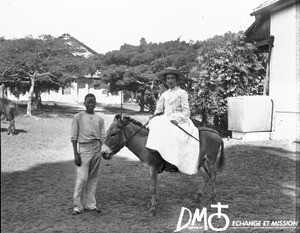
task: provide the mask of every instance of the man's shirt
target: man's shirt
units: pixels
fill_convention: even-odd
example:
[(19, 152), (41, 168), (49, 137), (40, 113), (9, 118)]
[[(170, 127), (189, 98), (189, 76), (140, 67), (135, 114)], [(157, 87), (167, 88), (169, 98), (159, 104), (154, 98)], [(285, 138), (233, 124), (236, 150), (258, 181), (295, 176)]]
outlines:
[(71, 128), (71, 141), (76, 141), (80, 143), (87, 143), (95, 141), (93, 140), (98, 140), (102, 143), (104, 142), (105, 134), (105, 128), (104, 121), (102, 117), (94, 113), (95, 114), (89, 114), (84, 111), (79, 113), (74, 117)]

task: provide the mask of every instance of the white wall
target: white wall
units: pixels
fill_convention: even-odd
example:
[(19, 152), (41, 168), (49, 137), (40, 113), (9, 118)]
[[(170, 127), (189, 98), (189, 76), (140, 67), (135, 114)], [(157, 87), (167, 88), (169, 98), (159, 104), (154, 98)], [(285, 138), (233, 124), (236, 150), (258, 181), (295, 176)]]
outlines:
[[(116, 95), (106, 94), (104, 89), (99, 89), (95, 90), (93, 86), (94, 85), (88, 85), (86, 82), (85, 87), (86, 88), (79, 88), (78, 90), (78, 84), (76, 83), (72, 83), (71, 92), (70, 94), (63, 94), (62, 88), (59, 89), (59, 91), (50, 91), (50, 93), (42, 93), (41, 97), (43, 102), (44, 101), (52, 101), (56, 102), (73, 103), (82, 103), (86, 94), (91, 93), (95, 95), (98, 103), (115, 105), (116, 104), (121, 104), (121, 94)], [(22, 95), (21, 94), (19, 98), (16, 97), (8, 91), (7, 98), (18, 101), (27, 101), (28, 99), (28, 94)]]
[(299, 4), (296, 4), (280, 11), (276, 12), (271, 15), (271, 33), (274, 37), (274, 46), (272, 50), (270, 68), (270, 97), (274, 99), (275, 103), (275, 129), (274, 138), (279, 139), (288, 139), (292, 140), (299, 139), (299, 124), (300, 120), (299, 97), (300, 93), (299, 76), (299, 53), (300, 55), (299, 46), (300, 41), (299, 28), (300, 15), (299, 12)]

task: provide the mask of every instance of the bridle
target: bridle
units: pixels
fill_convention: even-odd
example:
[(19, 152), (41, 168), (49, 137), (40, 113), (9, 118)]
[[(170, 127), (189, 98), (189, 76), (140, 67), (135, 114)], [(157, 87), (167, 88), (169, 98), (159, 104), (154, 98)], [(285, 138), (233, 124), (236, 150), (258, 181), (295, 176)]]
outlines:
[(122, 122), (122, 118), (120, 123), (119, 121), (119, 128), (122, 130), (120, 131), (119, 132), (123, 131), (125, 139), (124, 145), (122, 146), (121, 147), (121, 148), (115, 149), (112, 148), (112, 154), (115, 154), (123, 147), (128, 145), (129, 141), (135, 136), (144, 128), (146, 129), (147, 124), (148, 124), (153, 117), (150, 117), (148, 121), (137, 130), (134, 134), (129, 137), (127, 137), (126, 133), (124, 128), (130, 123), (133, 123), (130, 120), (126, 122), (127, 121)]
[(126, 135), (126, 133), (124, 129), (125, 126), (131, 122), (129, 122), (127, 123), (122, 125), (122, 129), (124, 133), (125, 139), (125, 143), (124, 145), (126, 146), (130, 140), (144, 128), (146, 128), (147, 124), (148, 125), (152, 118), (154, 118), (154, 117), (162, 115), (164, 113), (158, 113), (150, 117), (148, 121), (140, 127), (140, 129), (136, 131), (133, 135), (128, 138)]
[(124, 129), (126, 125), (127, 126), (130, 122), (127, 122), (129, 123), (123, 125), (122, 128), (125, 138), (125, 145), (124, 143), (125, 147), (133, 137), (139, 133), (142, 129), (146, 127), (152, 118), (150, 118), (147, 122), (138, 129), (134, 134), (129, 137), (128, 138)]

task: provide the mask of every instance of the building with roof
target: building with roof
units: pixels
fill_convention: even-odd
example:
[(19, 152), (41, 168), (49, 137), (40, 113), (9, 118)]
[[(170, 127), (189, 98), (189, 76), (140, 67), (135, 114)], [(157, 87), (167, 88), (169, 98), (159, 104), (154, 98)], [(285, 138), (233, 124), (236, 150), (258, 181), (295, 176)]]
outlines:
[(265, 92), (264, 94), (270, 96), (274, 102), (274, 124), (271, 138), (276, 139), (284, 139), (300, 141), (300, 7), (299, 0), (268, 0), (259, 5), (250, 15), (255, 17), (255, 21), (248, 29), (245, 33), (248, 40), (255, 43), (260, 50), (268, 53), (268, 64), (266, 73)]
[[(41, 93), (41, 97), (42, 101), (48, 101), (70, 103), (80, 103), (84, 101), (85, 94), (92, 93), (97, 97), (97, 102), (105, 104), (121, 104), (121, 94), (113, 95), (107, 92), (100, 84), (100, 73), (96, 71), (96, 74), (92, 75), (88, 75), (83, 78), (75, 78), (70, 87), (60, 87), (58, 91), (53, 90), (49, 92), (45, 92)], [(80, 49), (82, 51), (77, 53), (77, 55), (86, 57), (87, 58), (99, 55), (99, 54), (80, 41), (73, 37), (69, 34), (66, 33), (57, 38), (59, 38), (63, 40), (70, 45)], [(7, 89), (6, 97), (12, 100), (23, 101), (28, 101), (28, 94), (20, 95), (18, 98), (11, 93)]]
[(64, 34), (57, 38), (64, 40), (65, 42), (66, 43), (74, 47), (79, 48), (83, 51), (80, 53), (78, 53), (78, 55), (83, 56), (87, 58), (92, 56), (99, 55), (96, 51), (93, 50), (89, 47), (75, 38), (69, 34), (68, 33), (64, 33)]

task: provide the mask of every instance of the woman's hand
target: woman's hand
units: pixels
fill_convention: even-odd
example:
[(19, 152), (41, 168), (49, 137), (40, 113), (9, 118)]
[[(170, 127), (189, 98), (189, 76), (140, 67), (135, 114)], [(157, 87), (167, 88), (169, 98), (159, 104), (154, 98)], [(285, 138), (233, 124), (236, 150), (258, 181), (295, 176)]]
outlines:
[(171, 123), (175, 125), (178, 125), (178, 122), (175, 120), (170, 120)]

